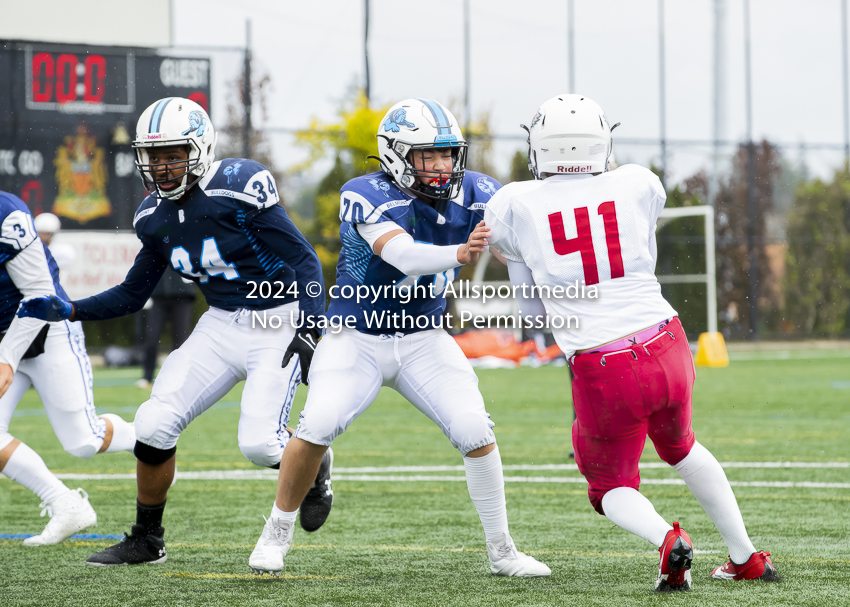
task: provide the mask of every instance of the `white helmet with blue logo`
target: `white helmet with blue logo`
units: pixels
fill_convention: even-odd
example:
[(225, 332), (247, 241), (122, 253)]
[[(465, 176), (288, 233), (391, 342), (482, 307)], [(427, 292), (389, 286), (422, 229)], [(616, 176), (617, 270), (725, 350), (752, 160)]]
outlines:
[[(377, 132), (378, 157), (382, 170), (398, 183), (401, 187), (435, 200), (451, 200), (460, 192), (466, 164), (467, 146), (457, 120), (449, 110), (439, 103), (425, 98), (414, 98), (402, 101), (392, 106), (382, 120)], [(411, 154), (434, 148), (439, 149), (449, 148), (452, 153), (452, 170), (448, 173), (421, 170), (414, 167)], [(416, 177), (432, 180), (429, 184), (425, 184)]]
[[(150, 105), (141, 115), (137, 124), (136, 137), (132, 144), (136, 154), (136, 164), (145, 186), (152, 193), (156, 192), (159, 198), (178, 199), (200, 180), (214, 161), (217, 135), (207, 113), (200, 105), (188, 99), (169, 96)], [(176, 188), (165, 190), (158, 185), (167, 182), (166, 177), (158, 178), (152, 170), (154, 166), (160, 167), (159, 173), (163, 174), (162, 165), (150, 165), (148, 152), (153, 147), (185, 146), (189, 156), (188, 161), (168, 164), (169, 169), (186, 169), (181, 183)]]

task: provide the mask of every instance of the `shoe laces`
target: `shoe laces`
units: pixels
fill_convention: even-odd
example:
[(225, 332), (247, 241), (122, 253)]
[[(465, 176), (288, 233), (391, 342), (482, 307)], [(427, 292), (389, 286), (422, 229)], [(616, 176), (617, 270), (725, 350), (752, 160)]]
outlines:
[(497, 556), (503, 559), (511, 559), (517, 557), (514, 545), (511, 541), (506, 541), (505, 543), (498, 545), (494, 546)]
[(269, 533), (265, 540), (264, 545), (281, 545), (285, 543), (286, 537), (286, 530), (272, 523), (264, 516)]
[(79, 494), (85, 500), (87, 500), (89, 496), (85, 490), (81, 488), (74, 489), (53, 502), (48, 502), (44, 501), (40, 503), (39, 508), (41, 508), (40, 517), (44, 518), (47, 514), (52, 519), (55, 515), (55, 514), (65, 509), (62, 503), (66, 497), (71, 497), (72, 494)]
[(505, 544), (497, 548), (497, 553), (500, 557), (505, 558), (512, 556), (513, 550), (509, 544)]
[(137, 546), (145, 544), (144, 540), (144, 536), (131, 533), (124, 532), (124, 536), (119, 542), (119, 544), (123, 544), (129, 548), (133, 549), (138, 550)]
[[(130, 533), (124, 532), (124, 537), (119, 541), (130, 546), (141, 545), (147, 545), (146, 538), (149, 533), (139, 525), (132, 525)], [(135, 530), (138, 529), (138, 534)]]

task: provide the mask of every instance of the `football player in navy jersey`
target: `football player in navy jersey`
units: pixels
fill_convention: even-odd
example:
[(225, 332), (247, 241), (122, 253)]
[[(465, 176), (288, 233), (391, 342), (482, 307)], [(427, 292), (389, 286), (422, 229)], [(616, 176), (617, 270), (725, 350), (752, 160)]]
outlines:
[(91, 364), (85, 348), (84, 337), (80, 323), (66, 321), (49, 325), (38, 319), (14, 317), (21, 299), (55, 294), (67, 298), (59, 280), (59, 269), (48, 248), (37, 238), (35, 224), (25, 203), (12, 194), (0, 191), (0, 353), (0, 472), (35, 493), (42, 501), (42, 516), (48, 513), (51, 519), (41, 534), (26, 538), (23, 543), (29, 546), (55, 544), (96, 524), (97, 517), (83, 489), (72, 490), (51, 472), (37, 453), (9, 433), (12, 414), (28, 388), (32, 386), (40, 397), (50, 422), (65, 451), (77, 457), (87, 459), (98, 453), (132, 450), (135, 444), (134, 426), (113, 413), (97, 416), (93, 400)]
[(455, 118), (443, 105), (427, 99), (408, 99), (393, 106), (382, 120), (377, 135), (379, 160), (383, 171), (353, 179), (341, 188), (341, 251), (327, 319), (333, 326), (317, 348), (307, 401), (295, 435), (283, 455), (276, 502), (248, 563), (254, 573), (279, 573), (292, 541), (296, 513), (329, 446), (374, 400), (382, 386), (391, 386), (436, 424), (462, 454), (469, 492), (483, 525), (491, 571), (500, 576), (549, 576), (549, 567), (516, 550), (508, 529), (501, 458), (474, 371), (454, 339), (442, 328), (446, 288), (464, 264), (474, 263), (486, 246), (488, 232), (481, 222), (485, 205), (501, 185), (488, 176), (465, 170), (467, 145)]
[[(163, 98), (141, 113), (134, 142), (139, 172), (150, 193), (134, 217), (134, 228), (143, 246), (122, 285), (73, 303), (54, 296), (27, 300), (18, 314), (49, 320), (102, 320), (136, 312), (144, 305), (167, 267), (196, 282), (210, 307), (185, 343), (169, 355), (154, 383), (150, 400), (142, 404), (135, 417), (138, 498), (136, 523), (125, 540), (88, 558), (89, 565), (160, 563), (166, 560), (162, 519), (168, 489), (174, 479), (176, 443), (185, 426), (245, 379), (238, 430), (238, 444), (243, 454), (258, 466), (277, 467), (290, 435), (286, 427), (298, 381), (307, 382), (310, 362), (320, 333), (315, 329), (293, 327), (293, 317), (315, 318), (324, 312), (324, 291), (320, 264), (315, 252), (280, 206), (274, 179), (266, 168), (251, 159), (215, 160), (216, 131), (203, 108), (184, 98)], [(327, 500), (308, 510), (313, 518), (303, 526), (318, 529), (331, 509)], [(330, 465), (325, 465), (316, 485), (327, 487)], [(313, 496), (324, 501), (324, 491)], [(259, 287), (270, 282), (271, 291)]]

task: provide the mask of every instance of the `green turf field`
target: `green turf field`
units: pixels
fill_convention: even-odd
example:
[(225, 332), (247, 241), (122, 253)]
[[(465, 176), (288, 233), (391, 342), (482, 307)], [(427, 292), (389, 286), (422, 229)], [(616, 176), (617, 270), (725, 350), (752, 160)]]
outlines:
[[(769, 550), (784, 582), (780, 584), (719, 582), (709, 579), (711, 569), (725, 561), (725, 547), (705, 513), (681, 484), (644, 484), (642, 489), (668, 521), (679, 520), (694, 540), (693, 592), (658, 596), (651, 591), (657, 570), (657, 552), (649, 544), (617, 528), (591, 510), (583, 483), (554, 481), (580, 477), (574, 469), (510, 469), (517, 465), (567, 464), (572, 417), (566, 369), (551, 368), (481, 371), (481, 388), (494, 421), (507, 478), (542, 477), (542, 482), (507, 482), (510, 528), (519, 548), (547, 563), (554, 570), (551, 579), (508, 579), (489, 576), (481, 529), (459, 470), (399, 472), (379, 469), (402, 466), (458, 466), (462, 460), (435, 426), (387, 388), (373, 406), (335, 443), (335, 506), (326, 526), (310, 536), (298, 528), (282, 579), (250, 576), (246, 562), (271, 506), (275, 490), (274, 480), (179, 480), (170, 493), (165, 518), (168, 561), (165, 565), (112, 568), (85, 567), (86, 556), (116, 540), (69, 540), (57, 547), (26, 548), (19, 539), (0, 539), (0, 605), (164, 606), (169, 605), (509, 605), (818, 605), (850, 605), (850, 468), (845, 467), (850, 455), (850, 361), (846, 358), (735, 362), (727, 369), (699, 369), (695, 394), (696, 437), (723, 462), (840, 462), (845, 466), (804, 468), (732, 467), (726, 469), (732, 483), (762, 483), (734, 486), (752, 538), (758, 548)], [(184, 431), (177, 452), (179, 472), (254, 470), (236, 447), (238, 389)], [(124, 452), (78, 461), (62, 451), (31, 391), (13, 417), (11, 432), (37, 450), (56, 473), (111, 474), (133, 472), (135, 459)], [(121, 534), (134, 519), (135, 481), (99, 478), (65, 482), (88, 490), (100, 524), (89, 533)], [(38, 498), (4, 477), (0, 482), (0, 535), (39, 533), (46, 520), (39, 518)], [(95, 397), (100, 409), (130, 417), (147, 394), (131, 385), (139, 371), (97, 371)], [(648, 467), (641, 473), (645, 481), (679, 478), (670, 468)], [(363, 476), (446, 477), (451, 480), (350, 480)], [(643, 462), (661, 462), (649, 444)], [(294, 419), (306, 394), (300, 389)], [(803, 482), (833, 486), (794, 486)], [(369, 473), (355, 468), (378, 467)]]

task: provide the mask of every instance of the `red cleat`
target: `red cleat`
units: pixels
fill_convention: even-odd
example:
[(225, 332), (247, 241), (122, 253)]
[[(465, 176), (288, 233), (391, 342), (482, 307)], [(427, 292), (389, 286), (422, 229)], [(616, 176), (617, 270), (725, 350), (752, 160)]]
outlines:
[(690, 569), (694, 554), (691, 540), (687, 533), (679, 527), (679, 523), (674, 521), (672, 530), (667, 533), (660, 549), (660, 560), (659, 573), (655, 586), (656, 592), (688, 591), (691, 586), (691, 580)]
[(770, 582), (777, 582), (781, 581), (769, 557), (771, 553), (763, 551), (753, 553), (746, 563), (740, 565), (735, 563), (730, 560), (724, 565), (713, 570), (711, 576), (716, 579), (737, 581), (759, 579)]

